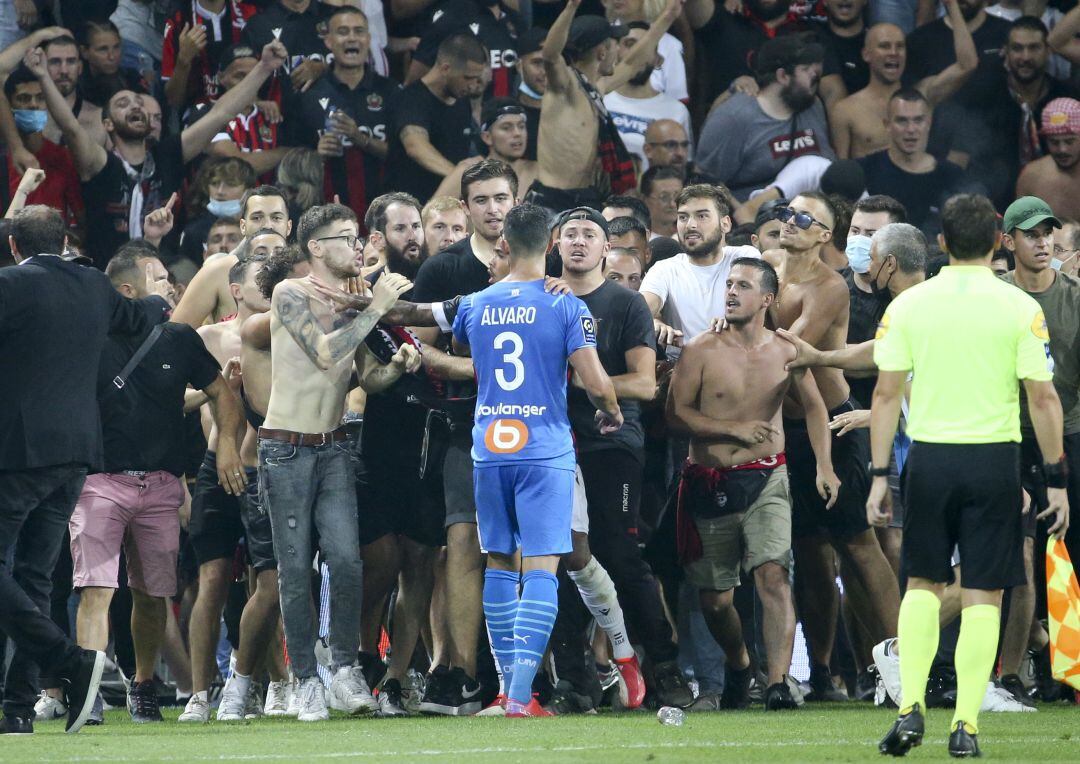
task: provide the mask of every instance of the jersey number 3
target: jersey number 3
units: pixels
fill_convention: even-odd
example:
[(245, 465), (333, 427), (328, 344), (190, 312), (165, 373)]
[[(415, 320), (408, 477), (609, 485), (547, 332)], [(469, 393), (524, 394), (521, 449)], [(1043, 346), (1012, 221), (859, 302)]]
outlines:
[[(506, 391), (512, 391), (517, 389), (524, 383), (525, 375), (525, 367), (521, 360), (521, 355), (523, 351), (523, 344), (520, 336), (516, 332), (506, 331), (496, 335), (493, 343), (494, 349), (503, 353), (503, 367), (495, 369), (495, 378), (500, 387)], [(509, 345), (509, 350), (502, 350)]]

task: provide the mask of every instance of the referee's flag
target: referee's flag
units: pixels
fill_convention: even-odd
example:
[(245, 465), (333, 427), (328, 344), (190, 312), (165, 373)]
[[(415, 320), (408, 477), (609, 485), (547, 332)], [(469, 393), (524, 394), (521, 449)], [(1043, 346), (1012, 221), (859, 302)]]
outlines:
[(1064, 542), (1051, 537), (1047, 544), (1046, 556), (1048, 621), (1050, 637), (1050, 651), (1052, 674), (1055, 679), (1080, 690), (1080, 587)]

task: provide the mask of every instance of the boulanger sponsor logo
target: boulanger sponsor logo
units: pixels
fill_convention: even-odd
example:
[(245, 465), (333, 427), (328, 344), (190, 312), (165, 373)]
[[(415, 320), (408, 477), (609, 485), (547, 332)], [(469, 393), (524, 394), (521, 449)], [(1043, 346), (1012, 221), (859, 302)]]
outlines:
[(495, 419), (488, 426), (485, 432), (484, 441), (486, 448), (491, 452), (497, 454), (512, 454), (520, 451), (527, 445), (529, 438), (529, 430), (525, 422), (515, 419)]
[(528, 404), (514, 404), (500, 403), (493, 406), (482, 404), (477, 406), (476, 411), (476, 417), (494, 416), (499, 417), (507, 416), (510, 417), (520, 417), (527, 418), (531, 416), (543, 416), (547, 410), (547, 406)]

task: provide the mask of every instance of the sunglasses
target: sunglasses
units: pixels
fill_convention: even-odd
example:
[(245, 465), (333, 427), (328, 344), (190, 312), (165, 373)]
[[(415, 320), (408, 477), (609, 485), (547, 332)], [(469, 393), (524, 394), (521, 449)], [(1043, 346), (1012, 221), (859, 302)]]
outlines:
[(798, 212), (788, 207), (781, 207), (775, 210), (775, 215), (777, 219), (784, 223), (792, 222), (797, 227), (803, 230), (807, 230), (813, 225), (818, 225), (827, 231), (831, 230), (830, 227), (822, 223), (809, 214), (804, 212)]

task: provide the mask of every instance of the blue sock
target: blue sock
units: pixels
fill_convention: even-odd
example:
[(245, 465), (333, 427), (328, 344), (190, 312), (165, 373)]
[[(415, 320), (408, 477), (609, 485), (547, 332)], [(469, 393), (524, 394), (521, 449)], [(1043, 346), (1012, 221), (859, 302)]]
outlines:
[(515, 657), (514, 627), (518, 609), (518, 591), (519, 575), (515, 572), (488, 568), (484, 573), (483, 606), (490, 642), (502, 683), (501, 691), (505, 693), (510, 685)]
[(514, 638), (516, 647), (513, 674), (508, 696), (526, 705), (532, 698), (532, 684), (541, 662), (555, 621), (558, 609), (557, 593), (558, 583), (556, 576), (546, 571), (534, 570), (524, 573), (522, 592), (514, 628)]

